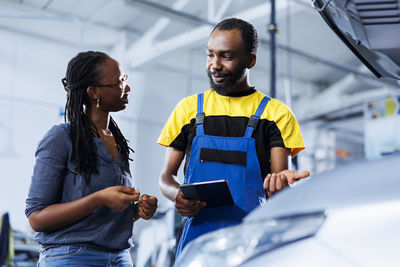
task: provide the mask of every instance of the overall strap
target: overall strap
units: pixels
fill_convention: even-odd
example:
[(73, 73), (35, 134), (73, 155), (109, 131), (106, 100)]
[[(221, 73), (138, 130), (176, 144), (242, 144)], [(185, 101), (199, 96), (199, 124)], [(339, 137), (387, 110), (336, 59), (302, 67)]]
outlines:
[(264, 97), (260, 103), (254, 115), (251, 116), (248, 122), (248, 123), (244, 137), (251, 138), (253, 132), (256, 127), (257, 127), (260, 117), (262, 114), (270, 98), (266, 96), (264, 96)]
[(201, 94), (198, 94), (197, 106), (196, 123), (196, 136), (204, 135), (204, 122), (205, 114), (203, 111), (203, 103), (204, 93), (199, 93)]

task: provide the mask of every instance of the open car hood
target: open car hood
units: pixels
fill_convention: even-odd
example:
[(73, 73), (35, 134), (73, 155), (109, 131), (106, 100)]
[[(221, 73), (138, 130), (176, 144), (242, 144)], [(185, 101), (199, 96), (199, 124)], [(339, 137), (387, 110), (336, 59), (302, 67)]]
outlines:
[(377, 77), (390, 78), (400, 80), (400, 0), (312, 0), (313, 6), (320, 14), (329, 26), (350, 49)]

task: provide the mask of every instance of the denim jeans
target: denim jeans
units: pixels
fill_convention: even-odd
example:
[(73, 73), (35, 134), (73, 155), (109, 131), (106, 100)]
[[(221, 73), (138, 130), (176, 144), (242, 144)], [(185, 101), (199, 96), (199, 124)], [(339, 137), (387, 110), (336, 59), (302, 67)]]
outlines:
[(46, 249), (41, 251), (38, 263), (38, 267), (75, 266), (86, 266), (129, 267), (133, 266), (129, 252), (129, 249), (124, 250), (117, 252), (109, 252), (101, 251), (93, 249), (83, 246), (66, 245)]

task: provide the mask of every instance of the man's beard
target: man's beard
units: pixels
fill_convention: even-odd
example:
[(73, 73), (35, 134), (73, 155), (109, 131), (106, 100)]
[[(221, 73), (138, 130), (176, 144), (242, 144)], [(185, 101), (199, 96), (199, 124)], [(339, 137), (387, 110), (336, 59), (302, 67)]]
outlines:
[[(215, 90), (218, 94), (224, 95), (228, 95), (232, 93), (234, 88), (238, 82), (242, 79), (246, 72), (246, 66), (243, 64), (238, 67), (234, 72), (224, 71), (226, 72), (217, 72), (219, 71), (212, 72), (208, 69), (207, 74), (209, 79), (210, 87)], [(223, 84), (219, 85), (214, 83), (212, 76), (212, 75), (216, 75), (215, 74), (221, 77), (225, 77), (225, 80)]]

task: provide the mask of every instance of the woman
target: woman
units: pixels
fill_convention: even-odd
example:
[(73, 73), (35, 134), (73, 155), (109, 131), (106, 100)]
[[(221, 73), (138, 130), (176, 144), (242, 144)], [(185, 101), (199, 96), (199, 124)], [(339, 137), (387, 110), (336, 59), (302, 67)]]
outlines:
[(38, 233), (36, 238), (42, 245), (38, 266), (132, 266), (129, 250), (129, 240), (132, 235), (133, 222), (139, 218), (150, 219), (157, 209), (157, 198), (143, 194), (141, 197), (139, 190), (132, 187), (132, 181), (128, 162), (130, 149), (125, 138), (109, 113), (124, 110), (127, 104), (130, 88), (127, 82), (127, 75), (121, 75), (118, 62), (102, 52), (81, 52), (69, 62), (66, 75), (62, 82), (67, 93), (65, 111), (68, 122), (52, 127), (40, 142), (36, 152), (36, 161), (26, 205), (26, 214), (32, 229)]

